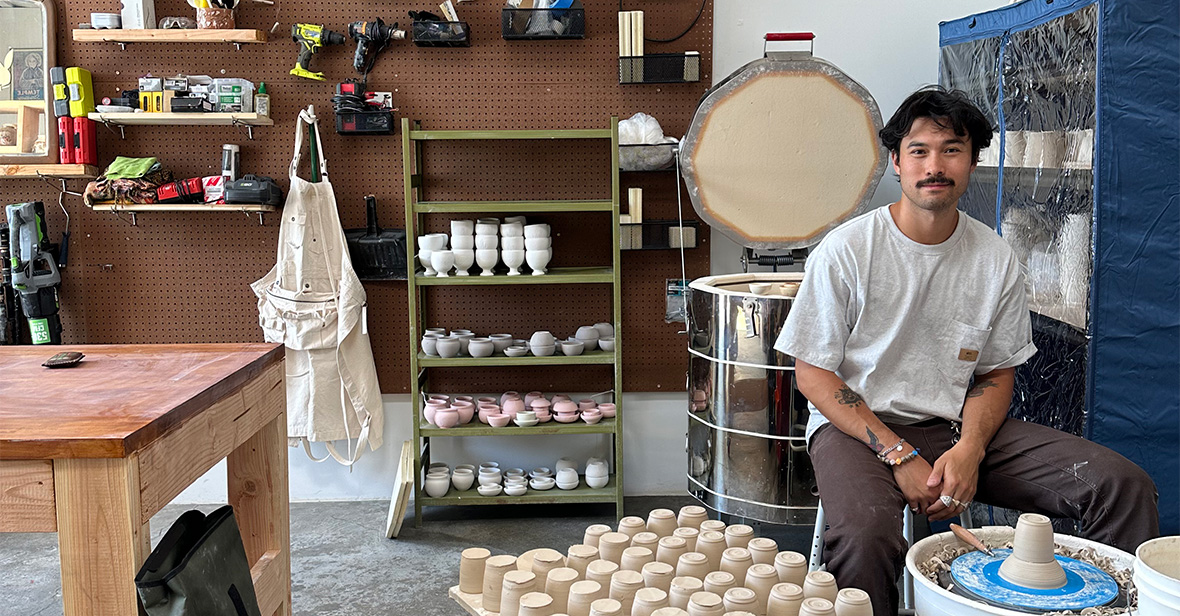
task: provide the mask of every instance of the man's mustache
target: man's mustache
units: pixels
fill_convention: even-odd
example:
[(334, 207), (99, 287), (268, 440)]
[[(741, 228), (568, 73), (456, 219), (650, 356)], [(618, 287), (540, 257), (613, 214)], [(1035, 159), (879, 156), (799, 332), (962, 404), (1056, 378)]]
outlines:
[(921, 187), (933, 184), (942, 184), (950, 186), (954, 186), (955, 184), (953, 180), (943, 175), (937, 175), (920, 181), (916, 183), (916, 187)]

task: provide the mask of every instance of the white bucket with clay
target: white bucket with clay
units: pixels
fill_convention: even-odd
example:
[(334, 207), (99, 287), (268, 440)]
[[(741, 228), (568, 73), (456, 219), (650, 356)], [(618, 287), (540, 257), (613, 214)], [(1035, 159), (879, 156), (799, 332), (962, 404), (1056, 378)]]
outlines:
[[(916, 543), (907, 553), (906, 567), (914, 579), (914, 603), (916, 616), (1028, 616), (1027, 613), (992, 606), (949, 592), (924, 576), (917, 565), (928, 560), (945, 547), (969, 547), (951, 533), (947, 532), (934, 535)], [(1088, 547), (1093, 548), (1099, 555), (1111, 558), (1117, 569), (1131, 569), (1136, 563), (1132, 555), (1107, 545), (1068, 535), (1054, 534), (1055, 544), (1077, 549)], [(997, 546), (1011, 541), (1014, 535), (1014, 528), (1005, 526), (992, 526), (970, 531), (988, 546)], [(1158, 614), (1176, 614), (1175, 608), (1164, 608), (1171, 611), (1158, 612)], [(1148, 612), (1138, 612), (1146, 616)]]
[(1133, 580), (1138, 590), (1139, 602), (1139, 615), (1144, 616), (1173, 616), (1180, 613), (1180, 536), (1170, 536), (1156, 539), (1142, 543), (1136, 551)]

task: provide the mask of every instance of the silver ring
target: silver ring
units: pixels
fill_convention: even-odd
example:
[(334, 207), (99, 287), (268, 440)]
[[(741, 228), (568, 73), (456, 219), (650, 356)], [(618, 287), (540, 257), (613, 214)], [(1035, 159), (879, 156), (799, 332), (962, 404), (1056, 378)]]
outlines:
[(954, 500), (951, 496), (947, 495), (941, 495), (940, 500), (945, 507), (951, 507), (953, 503), (958, 503), (958, 501)]

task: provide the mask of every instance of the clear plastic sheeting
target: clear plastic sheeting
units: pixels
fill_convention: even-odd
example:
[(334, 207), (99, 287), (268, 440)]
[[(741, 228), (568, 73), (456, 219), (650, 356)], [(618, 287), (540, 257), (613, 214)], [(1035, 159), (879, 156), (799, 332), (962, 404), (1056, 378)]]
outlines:
[(960, 204), (968, 214), (992, 226), (1010, 243), (1025, 269), (1029, 307), (1036, 314), (1034, 340), (1041, 352), (1018, 372), (1013, 415), (1080, 435), (1084, 428), (1089, 293), (1093, 258), (1091, 231), (1093, 218), (1093, 147), (1096, 112), (1096, 59), (1098, 6), (1091, 5), (1030, 28), (943, 47), (941, 58), (941, 83), (965, 91), (985, 112), (996, 127), (991, 146), (980, 154), (980, 163)]

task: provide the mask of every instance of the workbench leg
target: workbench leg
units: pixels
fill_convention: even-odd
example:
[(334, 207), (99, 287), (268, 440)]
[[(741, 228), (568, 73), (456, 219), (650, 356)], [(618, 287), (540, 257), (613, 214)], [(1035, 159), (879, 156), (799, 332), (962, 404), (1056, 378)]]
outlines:
[(89, 459), (63, 459), (54, 461), (54, 477), (64, 616), (126, 616), (138, 613), (138, 601), (133, 579), (150, 552), (150, 537), (143, 537), (145, 526), (141, 521), (141, 507), (138, 456), (127, 458)]
[[(285, 412), (261, 429), (227, 457), (228, 496), (236, 517), (252, 572), (256, 593), (262, 615), (291, 615), (291, 586), (287, 427)], [(285, 390), (279, 386), (277, 395), (285, 395)]]

